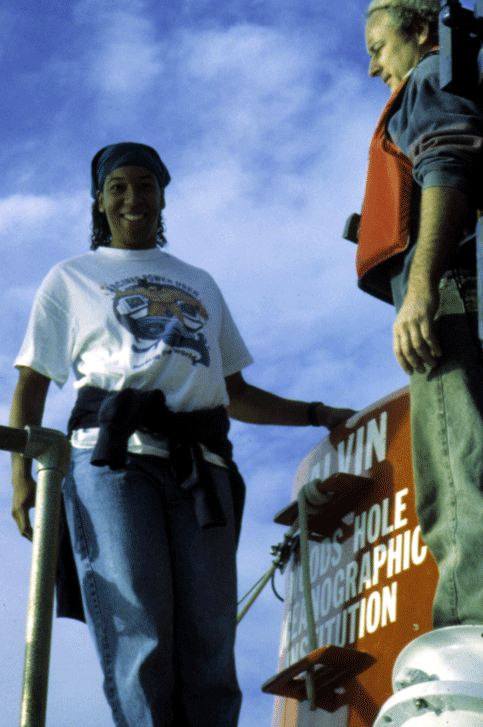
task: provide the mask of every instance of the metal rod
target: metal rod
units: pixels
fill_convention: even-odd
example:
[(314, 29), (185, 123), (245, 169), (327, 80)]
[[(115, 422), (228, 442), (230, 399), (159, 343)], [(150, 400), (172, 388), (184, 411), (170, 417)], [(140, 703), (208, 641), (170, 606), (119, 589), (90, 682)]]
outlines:
[(69, 462), (70, 446), (68, 440), (61, 432), (40, 427), (27, 426), (24, 433), (27, 437), (23, 455), (28, 458), (34, 458), (38, 461), (32, 558), (28, 606), (24, 674), (21, 706), (20, 727), (45, 727), (53, 609), (55, 574), (56, 574), (62, 479), (67, 473)]
[(37, 485), (32, 558), (27, 621), (26, 644), (21, 710), (20, 727), (45, 727), (53, 609), (54, 590), (57, 556), (61, 488), (63, 476), (61, 472), (49, 469), (39, 471)]
[(0, 426), (0, 450), (4, 450), (23, 454), (28, 440), (28, 435), (27, 430), (10, 427)]
[[(279, 551), (270, 568), (263, 577), (244, 607), (240, 610), (237, 616), (237, 623), (238, 625), (249, 609), (275, 572), (275, 570), (279, 567), (282, 560), (282, 552)], [(296, 531), (298, 527), (298, 517), (284, 535), (284, 543), (290, 540), (290, 539)]]
[(275, 560), (270, 568), (264, 576), (255, 590), (244, 606), (239, 612), (237, 616), (237, 624), (239, 624), (242, 619), (256, 599), (268, 582), (277, 568), (278, 564)]

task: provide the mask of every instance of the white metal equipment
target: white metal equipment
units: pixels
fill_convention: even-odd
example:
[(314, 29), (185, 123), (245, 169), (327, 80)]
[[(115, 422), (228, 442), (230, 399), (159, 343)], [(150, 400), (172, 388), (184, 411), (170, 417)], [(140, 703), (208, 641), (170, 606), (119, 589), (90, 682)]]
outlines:
[(453, 626), (435, 630), (425, 634), (408, 644), (399, 655), (394, 665), (392, 682), (395, 693), (381, 708), (374, 727), (483, 727), (483, 625)]

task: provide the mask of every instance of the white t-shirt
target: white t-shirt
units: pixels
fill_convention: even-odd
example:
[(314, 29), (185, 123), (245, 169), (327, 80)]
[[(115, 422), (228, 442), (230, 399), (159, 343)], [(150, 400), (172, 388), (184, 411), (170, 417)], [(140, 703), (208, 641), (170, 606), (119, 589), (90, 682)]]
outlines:
[(173, 411), (191, 411), (229, 404), (224, 379), (253, 362), (219, 289), (209, 273), (185, 263), (158, 248), (138, 251), (101, 247), (96, 250), (58, 264), (47, 275), (37, 293), (24, 341), (14, 365), (30, 367), (55, 381), (60, 388), (64, 385), (72, 367), (78, 388), (89, 384), (112, 392), (128, 387), (143, 390), (162, 389), (168, 408)]

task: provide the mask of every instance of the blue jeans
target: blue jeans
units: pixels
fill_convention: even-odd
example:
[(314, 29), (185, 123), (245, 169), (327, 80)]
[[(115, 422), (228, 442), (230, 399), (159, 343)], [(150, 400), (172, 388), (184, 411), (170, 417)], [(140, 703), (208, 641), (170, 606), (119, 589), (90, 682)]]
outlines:
[(437, 336), (445, 353), (436, 368), (423, 374), (415, 372), (410, 376), (411, 421), (414, 477), (417, 513), (423, 537), (438, 565), (439, 577), (433, 605), (433, 624), (435, 628), (459, 624), (483, 624), (483, 367), (481, 347), (478, 340), (475, 278), (463, 275), (445, 278), (440, 282), (440, 305), (437, 315)]
[(74, 449), (70, 471), (64, 485), (64, 499), (69, 530), (79, 577), (87, 623), (95, 642), (104, 675), (104, 690), (112, 711), (114, 722), (119, 727), (233, 727), (237, 724), (241, 695), (236, 678), (233, 653), (236, 625), (236, 575), (235, 562), (236, 540), (229, 477), (225, 469), (209, 464), (227, 520), (227, 526), (201, 530), (196, 519), (191, 495), (180, 488), (168, 460), (142, 455), (130, 455), (125, 469), (117, 471), (90, 465), (91, 450)]

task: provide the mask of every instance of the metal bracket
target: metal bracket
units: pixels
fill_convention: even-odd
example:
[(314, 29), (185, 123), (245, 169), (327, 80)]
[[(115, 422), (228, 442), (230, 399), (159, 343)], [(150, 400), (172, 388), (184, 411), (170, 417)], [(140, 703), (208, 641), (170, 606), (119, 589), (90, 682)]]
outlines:
[(37, 460), (38, 464), (37, 471), (45, 469), (51, 469), (60, 471), (63, 476), (66, 476), (69, 468), (70, 445), (66, 436), (59, 431), (38, 426), (26, 426), (25, 430), (28, 436), (25, 450), (22, 455), (27, 458), (33, 458)]
[(333, 646), (322, 646), (265, 682), (262, 687), (263, 692), (303, 701), (308, 699), (305, 679), (298, 676), (305, 671), (312, 670), (315, 695), (315, 706), (329, 712), (334, 712), (339, 708), (341, 699), (334, 690), (346, 684), (356, 676), (372, 666), (377, 661), (372, 655), (352, 649)]
[[(314, 532), (324, 536), (333, 529), (335, 524), (340, 525), (340, 519), (356, 508), (372, 491), (374, 484), (374, 480), (370, 478), (346, 473), (335, 473), (325, 480), (317, 482), (317, 488), (320, 493), (331, 493), (330, 500), (324, 505), (320, 507), (318, 513), (308, 512), (308, 527), (311, 539)], [(293, 501), (290, 505), (277, 513), (274, 518), (274, 522), (287, 526), (293, 525), (298, 516), (298, 501)]]

